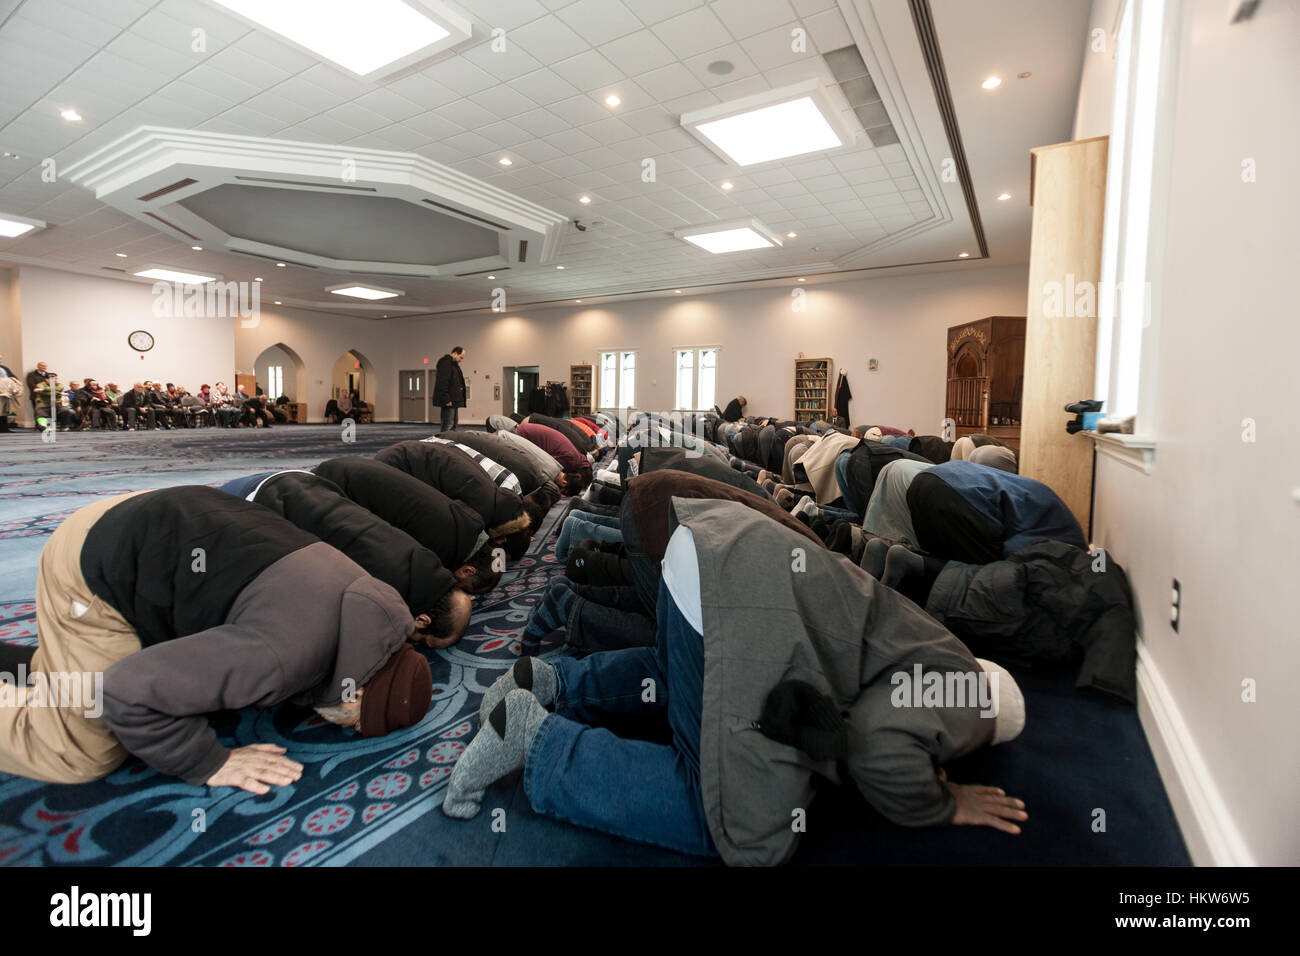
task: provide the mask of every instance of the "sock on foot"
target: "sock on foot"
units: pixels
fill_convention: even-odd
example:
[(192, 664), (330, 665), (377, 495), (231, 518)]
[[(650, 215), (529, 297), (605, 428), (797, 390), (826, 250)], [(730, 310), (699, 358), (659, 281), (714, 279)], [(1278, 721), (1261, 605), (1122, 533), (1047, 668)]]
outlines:
[(896, 590), (906, 576), (913, 573), (923, 573), (925, 565), (922, 556), (897, 543), (888, 549), (885, 562), (884, 574), (881, 580), (886, 586)]
[(804, 495), (792, 509), (792, 513), (805, 512), (812, 518), (820, 514), (820, 510), (810, 495)]
[(525, 657), (520, 659), (491, 685), (484, 695), (479, 708), (480, 728), (486, 725), (490, 713), (512, 690), (529, 690), (543, 707), (549, 707), (554, 701), (559, 686), (554, 667), (548, 663), (537, 658)]
[(884, 574), (886, 559), (889, 549), (888, 543), (883, 538), (871, 538), (866, 543), (861, 563), (861, 567), (877, 580), (881, 580)]
[(513, 771), (522, 769), (533, 738), (548, 713), (529, 690), (513, 690), (489, 712), (487, 721), (456, 763), (444, 798), (443, 812), (450, 817), (468, 819), (478, 814), (487, 787)]

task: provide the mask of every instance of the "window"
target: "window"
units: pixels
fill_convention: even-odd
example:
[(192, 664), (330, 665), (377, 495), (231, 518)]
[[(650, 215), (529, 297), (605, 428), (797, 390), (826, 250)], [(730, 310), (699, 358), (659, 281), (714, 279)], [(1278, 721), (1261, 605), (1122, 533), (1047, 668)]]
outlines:
[[(681, 410), (710, 409), (715, 403), (716, 379), (718, 348), (680, 348), (675, 350), (676, 375), (675, 408)], [(698, 386), (695, 378), (698, 371)]]
[(623, 351), (609, 351), (600, 353), (600, 380), (599, 385), (600, 407), (606, 409), (615, 409), (632, 407), (635, 403), (636, 352), (629, 350)]
[(1163, 225), (1167, 175), (1172, 70), (1165, 55), (1167, 27), (1177, 19), (1166, 14), (1174, 0), (1126, 0), (1121, 7), (1115, 47), (1116, 67), (1107, 177), (1100, 289), (1098, 293), (1098, 334), (1096, 372), (1096, 397), (1105, 399), (1107, 416), (1126, 417), (1141, 412), (1135, 432), (1152, 434), (1151, 402), (1145, 399), (1153, 388), (1155, 324), (1159, 304), (1152, 292), (1152, 278), (1158, 274), (1163, 246)]
[(272, 399), (277, 398), (285, 393), (283, 389), (283, 366), (269, 366), (267, 370), (267, 395)]

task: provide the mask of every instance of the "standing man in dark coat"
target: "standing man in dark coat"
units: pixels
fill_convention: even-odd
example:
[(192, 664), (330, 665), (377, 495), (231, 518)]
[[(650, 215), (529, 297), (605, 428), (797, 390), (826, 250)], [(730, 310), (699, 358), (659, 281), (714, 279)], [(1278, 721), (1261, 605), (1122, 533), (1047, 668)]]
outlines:
[(458, 409), (466, 406), (465, 381), (459, 365), (465, 357), (464, 347), (456, 346), (447, 354), (441, 357), (437, 362), (433, 401), (441, 408), (441, 421), (440, 434), (455, 429), (458, 422)]

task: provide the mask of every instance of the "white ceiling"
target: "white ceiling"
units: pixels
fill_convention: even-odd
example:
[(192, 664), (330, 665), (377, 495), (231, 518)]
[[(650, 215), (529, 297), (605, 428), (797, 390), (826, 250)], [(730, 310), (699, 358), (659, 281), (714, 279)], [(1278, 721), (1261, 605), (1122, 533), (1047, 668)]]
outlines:
[[(0, 243), (0, 260), (94, 272), (156, 262), (220, 273), (228, 280), (265, 275), (264, 298), (361, 315), (379, 315), (361, 306), (328, 303), (324, 287), (359, 276), (290, 267), (270, 270), (256, 260), (221, 250), (199, 251), (97, 200), (93, 192), (64, 179), (42, 178), (49, 159), (59, 171), (144, 125), (415, 153), (589, 226), (584, 233), (569, 226), (551, 262), (511, 270), (507, 279), (389, 279), (383, 284), (404, 290), (403, 314), (487, 309), (493, 286), (505, 284), (511, 304), (729, 287), (739, 282), (951, 262), (955, 268), (978, 267), (979, 251), (960, 184), (942, 179), (943, 161), (952, 156), (907, 2), (896, 0), (479, 0), (460, 5), (474, 23), (474, 41), (378, 83), (358, 80), (198, 0), (0, 0), (0, 80), (0, 149), (20, 158), (0, 160), (0, 211), (45, 220), (51, 228)], [(1089, 0), (931, 0), (935, 27), (993, 266), (1024, 262), (1028, 251), (1028, 148), (1069, 138), (1086, 35)], [(729, 166), (678, 125), (680, 114), (825, 74), (822, 53), (857, 43), (902, 142), (874, 148), (864, 139), (844, 150), (742, 169)], [(676, 228), (754, 217), (779, 233), (798, 232), (781, 248), (714, 257), (672, 236)], [(791, 52), (791, 30), (807, 30), (807, 52)], [(493, 52), (489, 38), (494, 27), (506, 30), (506, 52)], [(989, 93), (978, 86), (989, 73), (1003, 76), (1003, 86)], [(657, 161), (656, 182), (641, 181), (644, 157)], [(706, 68), (721, 58), (736, 68), (723, 77)], [(195, 30), (205, 31), (206, 51), (192, 50)], [(71, 106), (84, 122), (67, 123), (58, 114)], [(602, 100), (613, 91), (623, 102), (612, 110)]]

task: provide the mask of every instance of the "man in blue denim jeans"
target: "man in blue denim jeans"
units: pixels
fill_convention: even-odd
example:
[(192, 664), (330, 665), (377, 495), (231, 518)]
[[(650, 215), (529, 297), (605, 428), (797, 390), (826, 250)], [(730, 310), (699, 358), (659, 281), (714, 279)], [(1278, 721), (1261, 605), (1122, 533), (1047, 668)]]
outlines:
[[(478, 814), (487, 786), (519, 768), (533, 809), (589, 828), (694, 855), (717, 855), (730, 865), (776, 865), (793, 856), (801, 828), (792, 825), (812, 802), (814, 774), (840, 782), (837, 758), (868, 801), (887, 818), (904, 825), (979, 824), (1018, 834), (1024, 804), (997, 789), (949, 783), (941, 765), (978, 747), (1014, 738), (1024, 724), (1023, 701), (1009, 674), (980, 661), (936, 622), (863, 572), (778, 522), (735, 501), (672, 499), (674, 529), (664, 556), (657, 614), (658, 647), (602, 652), (580, 660), (520, 661), (488, 690), (480, 710), (480, 730), (452, 773), (443, 807), (446, 815), (466, 819)], [(843, 724), (837, 752), (811, 747), (796, 720), (794, 736), (779, 734), (767, 715), (770, 691), (797, 684), (820, 696)], [(900, 704), (896, 693), (899, 677), (926, 672), (939, 680), (966, 676), (993, 685), (992, 699)], [(649, 716), (668, 722), (670, 744), (620, 738), (600, 725), (611, 718)], [(734, 586), (743, 580), (746, 593), (738, 600)]]

